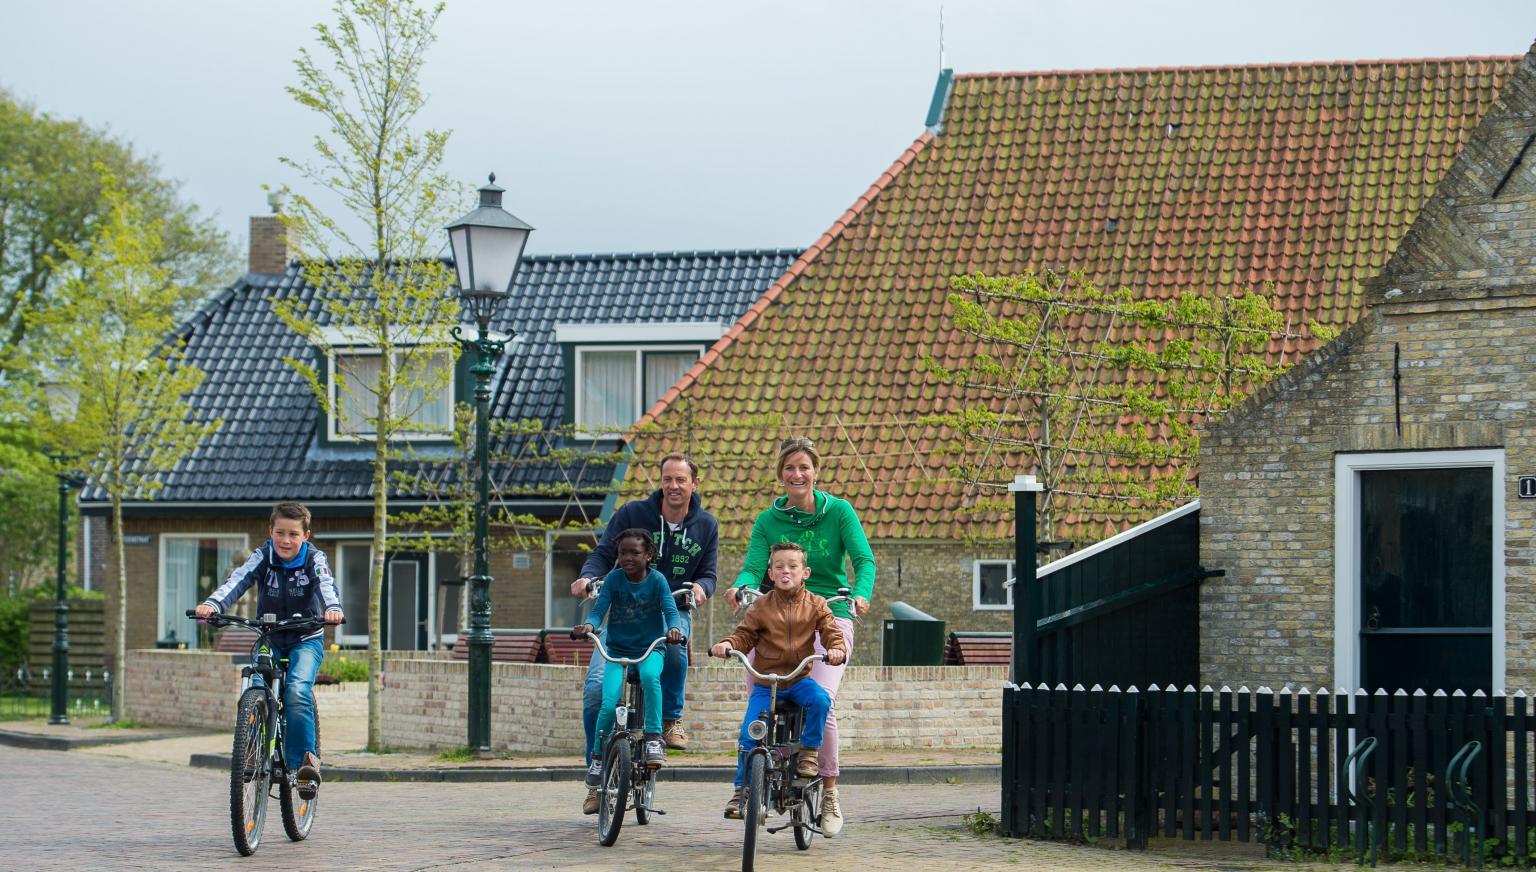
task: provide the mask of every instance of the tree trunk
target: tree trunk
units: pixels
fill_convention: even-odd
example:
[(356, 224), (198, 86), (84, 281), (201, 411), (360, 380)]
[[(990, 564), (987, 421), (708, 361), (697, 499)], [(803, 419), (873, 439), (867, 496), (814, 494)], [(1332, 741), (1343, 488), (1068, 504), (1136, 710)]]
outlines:
[(114, 657), (110, 722), (115, 723), (123, 718), (125, 697), (126, 635), (128, 627), (127, 616), (127, 580), (124, 545), (122, 531), (122, 503), (120, 495), (115, 490), (112, 495), (112, 531), (118, 571), (116, 633)]
[(382, 732), (382, 617), (381, 602), (386, 560), (387, 516), (387, 472), (383, 454), (387, 447), (381, 444), (373, 466), (374, 516), (372, 548), (372, 563), (370, 569), (368, 615), (369, 641), (368, 729), (367, 750), (376, 753), (383, 751)]

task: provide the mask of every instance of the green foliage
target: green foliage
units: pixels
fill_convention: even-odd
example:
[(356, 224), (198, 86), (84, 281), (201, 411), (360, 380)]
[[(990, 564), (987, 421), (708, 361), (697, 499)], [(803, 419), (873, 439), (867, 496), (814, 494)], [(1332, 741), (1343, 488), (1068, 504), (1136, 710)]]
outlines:
[[(0, 234), (0, 348), (19, 350), (26, 346), (29, 313), (46, 311), (60, 301), (72, 251), (90, 251), (112, 211), (97, 166), (106, 167), (120, 192), (159, 233), (156, 264), (165, 268), (181, 294), (175, 305), (182, 314), (211, 288), (237, 271), (239, 262), (232, 245), (212, 220), (181, 200), (177, 184), (162, 178), (154, 161), (137, 156), (126, 142), (80, 121), (55, 119), (0, 90), (0, 203), (4, 204), (4, 232)], [(14, 362), (0, 357), (0, 377), (9, 373)]]
[(319, 675), (328, 676), (332, 681), (341, 683), (367, 681), (369, 676), (369, 669), (368, 664), (365, 660), (349, 657), (343, 654), (325, 657), (319, 670)]
[[(56, 597), (56, 588), (50, 585), (41, 585), (23, 589), (0, 591), (0, 675), (14, 675), (27, 659), (30, 609), (39, 601), (54, 601)], [(103, 595), (99, 592), (87, 592), (71, 585), (66, 588), (66, 597), (71, 601), (100, 599)], [(39, 669), (44, 664), (35, 664)]]
[(1228, 296), (1188, 294), (1172, 299), (1140, 299), (1128, 289), (1105, 290), (1080, 273), (1063, 274), (1046, 271), (1007, 276), (959, 275), (951, 279), (952, 325), (978, 340), (977, 353), (960, 363), (923, 357), (923, 368), (970, 399), (965, 407), (922, 419), (955, 435), (938, 449), (955, 477), (978, 491), (972, 511), (993, 511), (996, 502), (986, 497), (1020, 469), (1033, 469), (1046, 490), (1039, 506), (1040, 537), (1047, 542), (1056, 534), (1068, 511), (1114, 519), (1121, 526), (1196, 496), (1193, 463), (1199, 452), (1199, 427), (1241, 401), (1251, 390), (1285, 370), (1269, 362), (1270, 344), (1321, 338), (1321, 328), (1311, 335), (1291, 333), (1267, 296), (1257, 293)]
[[(47, 456), (40, 450), (36, 434), (25, 423), (0, 429), (0, 571), (15, 579), (23, 587), (35, 585), (49, 578), (56, 557), (58, 482)], [(66, 509), (73, 516), (74, 509), (71, 500)]]
[(962, 825), (975, 835), (994, 835), (998, 833), (999, 822), (994, 816), (978, 807), (977, 812), (962, 814)]

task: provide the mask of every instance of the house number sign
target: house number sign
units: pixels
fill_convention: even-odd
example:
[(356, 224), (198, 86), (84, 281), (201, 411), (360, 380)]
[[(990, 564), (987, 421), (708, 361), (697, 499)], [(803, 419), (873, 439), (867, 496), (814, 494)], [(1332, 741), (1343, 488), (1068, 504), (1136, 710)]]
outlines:
[(1520, 476), (1518, 480), (1518, 497), (1524, 499), (1536, 499), (1536, 475), (1530, 476)]

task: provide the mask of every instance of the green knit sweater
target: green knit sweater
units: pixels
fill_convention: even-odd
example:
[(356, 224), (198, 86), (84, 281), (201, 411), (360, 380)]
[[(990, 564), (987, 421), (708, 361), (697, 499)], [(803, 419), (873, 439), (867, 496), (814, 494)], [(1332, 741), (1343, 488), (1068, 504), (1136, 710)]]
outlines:
[[(856, 512), (848, 502), (818, 490), (814, 494), (816, 512), (808, 513), (789, 507), (787, 497), (778, 497), (769, 509), (763, 511), (754, 522), (744, 563), (733, 587), (759, 584), (767, 571), (771, 545), (781, 541), (795, 542), (806, 549), (811, 573), (805, 588), (823, 597), (835, 597), (839, 587), (851, 587), (854, 596), (870, 600), (876, 575), (874, 558)], [(850, 617), (847, 601), (829, 604), (834, 614), (845, 618)], [(853, 581), (849, 584), (846, 563), (852, 561)]]

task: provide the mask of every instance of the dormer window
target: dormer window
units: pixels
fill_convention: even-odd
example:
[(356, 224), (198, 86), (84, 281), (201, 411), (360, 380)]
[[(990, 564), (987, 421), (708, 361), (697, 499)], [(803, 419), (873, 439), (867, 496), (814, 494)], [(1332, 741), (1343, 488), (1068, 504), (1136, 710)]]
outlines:
[[(336, 375), (329, 385), (331, 407), (334, 412), (331, 418), (330, 438), (334, 440), (353, 440), (370, 439), (375, 435), (374, 424), (378, 405), (377, 384), (384, 359), (378, 349), (356, 348), (335, 348), (331, 353), (332, 370)], [(400, 438), (447, 439), (452, 431), (454, 398), (453, 359), (447, 352), (432, 353), (395, 351), (395, 367), (425, 367), (427, 375), (435, 377), (412, 380), (430, 382), (441, 381), (441, 387), (435, 391), (395, 389), (392, 406), (396, 415), (409, 415), (409, 423), (399, 434)], [(338, 384), (345, 385), (345, 390), (338, 390)]]
[(699, 359), (707, 347), (723, 335), (724, 327), (717, 323), (556, 325), (556, 339), (566, 351), (568, 382), (568, 417), (580, 439), (614, 439), (635, 422)]

